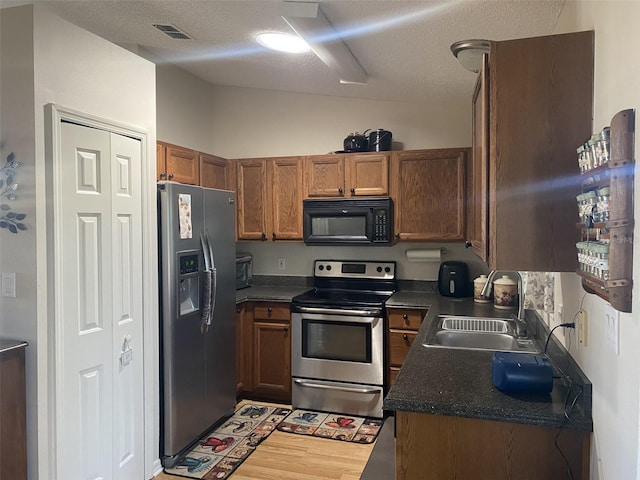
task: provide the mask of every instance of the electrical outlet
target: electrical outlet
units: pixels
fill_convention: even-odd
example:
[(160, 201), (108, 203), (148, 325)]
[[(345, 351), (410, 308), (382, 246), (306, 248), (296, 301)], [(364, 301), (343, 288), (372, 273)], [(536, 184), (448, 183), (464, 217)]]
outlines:
[(2, 297), (7, 297), (16, 298), (16, 273), (10, 272), (12, 273), (2, 272), (1, 279), (1, 283)]
[(285, 258), (279, 258), (278, 261), (278, 266), (279, 270), (285, 270), (286, 268), (286, 263)]
[(610, 305), (608, 303), (605, 309), (606, 333), (606, 337), (607, 343), (612, 350), (618, 355), (619, 355), (620, 346), (619, 341), (620, 341), (619, 330), (619, 312)]
[(580, 309), (577, 315), (577, 323), (578, 339), (581, 344), (586, 347), (588, 344), (588, 332), (587, 317), (587, 313), (584, 309)]

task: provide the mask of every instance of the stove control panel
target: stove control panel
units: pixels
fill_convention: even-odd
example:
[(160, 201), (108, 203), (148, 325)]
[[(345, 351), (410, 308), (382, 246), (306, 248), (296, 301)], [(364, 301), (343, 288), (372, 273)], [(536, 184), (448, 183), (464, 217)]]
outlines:
[(396, 271), (396, 264), (392, 261), (349, 261), (327, 260), (316, 260), (314, 266), (314, 277), (346, 278), (371, 279), (389, 280), (395, 279)]

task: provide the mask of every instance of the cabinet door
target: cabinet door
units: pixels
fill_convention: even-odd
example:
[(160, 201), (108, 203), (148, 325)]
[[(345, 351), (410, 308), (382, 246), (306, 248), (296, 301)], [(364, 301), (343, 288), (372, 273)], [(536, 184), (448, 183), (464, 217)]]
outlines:
[(272, 240), (302, 240), (303, 236), (302, 227), (303, 166), (302, 157), (290, 157), (288, 158), (277, 158), (268, 160), (267, 167), (267, 184), (268, 200), (267, 223), (270, 228), (270, 235)]
[(167, 180), (170, 180), (182, 183), (195, 185), (199, 185), (199, 163), (198, 152), (193, 150), (178, 146), (165, 143)]
[(469, 149), (444, 149), (395, 152), (391, 164), (391, 196), (394, 201), (395, 229), (396, 237), (402, 240), (451, 241), (464, 239), (465, 227), (465, 163)]
[(319, 155), (315, 156), (306, 157), (305, 162), (305, 170), (306, 174), (305, 185), (305, 197), (340, 197), (344, 195), (344, 156), (340, 155)]
[(0, 353), (0, 442), (2, 446), (0, 450), (0, 479), (27, 479), (27, 453), (26, 400), (25, 353), (25, 347), (20, 347)]
[(289, 321), (262, 321), (255, 319), (253, 325), (253, 394), (270, 400), (291, 401), (291, 376), (290, 365), (291, 357), (290, 344)]
[(345, 157), (345, 162), (346, 178), (345, 183), (347, 191), (346, 196), (375, 196), (388, 195), (388, 174), (389, 154), (367, 154), (361, 155), (353, 154)]
[(290, 304), (282, 302), (255, 302), (253, 308), (253, 325), (252, 336), (253, 340), (252, 359), (253, 370), (252, 381), (252, 394), (268, 400), (290, 402), (291, 396), (291, 373), (290, 364), (291, 358), (289, 324), (290, 326)]
[(576, 174), (576, 147), (590, 137), (592, 130), (594, 31), (582, 32), (496, 42), (492, 43), (489, 58), (490, 153), (489, 176), (488, 265), (492, 269), (534, 271), (575, 271), (577, 264), (575, 245), (581, 236), (575, 227), (578, 216), (576, 198), (582, 189)]
[(486, 53), (483, 57), (483, 64), (474, 91), (472, 109), (473, 114), (472, 121), (472, 150), (468, 176), (469, 182), (467, 199), (468, 203), (467, 214), (467, 238), (471, 245), (472, 251), (485, 262), (488, 257), (488, 193), (489, 135), (489, 107), (488, 84), (488, 56)]
[(200, 185), (205, 187), (230, 190), (234, 190), (232, 170), (233, 164), (227, 159), (203, 153), (199, 153), (200, 175)]
[(266, 240), (267, 203), (266, 164), (265, 159), (244, 159), (237, 161), (237, 232), (239, 240)]
[(166, 165), (166, 149), (165, 145), (161, 142), (157, 142), (156, 147), (156, 160), (157, 166), (156, 177), (157, 181), (167, 180)]

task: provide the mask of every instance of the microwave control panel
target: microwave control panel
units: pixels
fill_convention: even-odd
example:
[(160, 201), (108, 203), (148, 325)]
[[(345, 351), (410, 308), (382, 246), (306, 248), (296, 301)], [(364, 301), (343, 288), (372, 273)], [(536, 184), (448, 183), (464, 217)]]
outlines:
[(373, 218), (373, 235), (372, 242), (388, 242), (391, 237), (390, 230), (390, 220), (388, 214), (388, 210), (384, 209), (378, 209), (374, 211)]

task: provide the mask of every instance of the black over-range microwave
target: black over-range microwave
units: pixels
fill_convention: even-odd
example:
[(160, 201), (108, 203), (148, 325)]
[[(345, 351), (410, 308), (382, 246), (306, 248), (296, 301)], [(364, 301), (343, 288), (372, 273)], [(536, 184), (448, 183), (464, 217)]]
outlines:
[(308, 199), (303, 201), (303, 234), (305, 243), (312, 245), (376, 245), (393, 243), (393, 203), (390, 197), (371, 197), (369, 198), (330, 199)]

